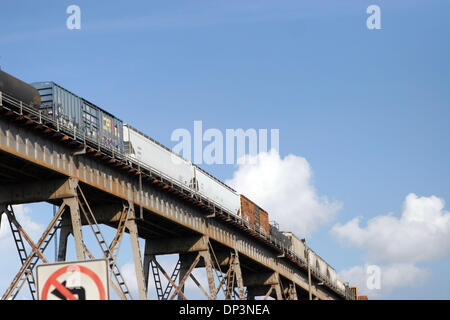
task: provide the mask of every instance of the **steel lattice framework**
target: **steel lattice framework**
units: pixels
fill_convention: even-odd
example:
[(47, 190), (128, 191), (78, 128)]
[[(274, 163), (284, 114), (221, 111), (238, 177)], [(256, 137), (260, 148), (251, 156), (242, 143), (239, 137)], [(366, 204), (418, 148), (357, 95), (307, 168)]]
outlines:
[[(244, 221), (225, 211), (213, 202), (179, 185), (161, 173), (146, 167), (110, 150), (103, 149), (97, 141), (90, 141), (73, 129), (62, 127), (58, 122), (45, 117), (38, 111), (0, 92), (0, 213), (7, 216), (22, 266), (1, 299), (13, 299), (27, 282), (32, 298), (37, 297), (33, 269), (39, 261), (48, 262), (43, 253), (56, 231), (60, 231), (57, 261), (65, 261), (68, 235), (73, 234), (77, 260), (94, 259), (84, 242), (83, 234), (87, 227), (92, 231), (104, 257), (109, 261), (111, 279), (110, 284), (121, 299), (133, 299), (117, 264), (117, 260), (124, 232), (130, 233), (139, 299), (147, 299), (150, 273), (155, 283), (158, 300), (185, 299), (184, 288), (187, 279), (191, 279), (207, 299), (216, 299), (220, 291), (226, 299), (252, 299), (256, 296), (279, 299), (355, 299), (350, 289), (344, 293), (322, 279), (316, 271), (308, 268), (308, 262), (300, 260), (287, 249), (272, 241)], [(15, 217), (12, 205), (46, 201), (60, 207), (37, 243), (32, 241)], [(167, 273), (157, 260), (158, 255), (179, 254), (179, 259), (172, 273)], [(191, 272), (196, 268), (205, 268), (209, 288), (204, 288)], [(106, 225), (117, 230), (113, 241), (108, 244), (99, 225)], [(139, 237), (145, 240), (144, 258), (140, 256)], [(31, 248), (30, 254), (25, 250), (24, 239)], [(161, 274), (168, 282), (163, 289)]]

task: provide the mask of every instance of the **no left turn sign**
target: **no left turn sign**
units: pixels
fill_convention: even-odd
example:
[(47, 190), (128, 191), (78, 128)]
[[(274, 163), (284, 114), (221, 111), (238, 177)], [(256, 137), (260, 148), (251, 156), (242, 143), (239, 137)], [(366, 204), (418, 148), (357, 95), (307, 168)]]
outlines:
[(107, 260), (103, 259), (101, 260), (95, 260), (46, 264), (37, 266), (37, 277), (38, 299), (41, 300), (109, 300), (108, 265)]

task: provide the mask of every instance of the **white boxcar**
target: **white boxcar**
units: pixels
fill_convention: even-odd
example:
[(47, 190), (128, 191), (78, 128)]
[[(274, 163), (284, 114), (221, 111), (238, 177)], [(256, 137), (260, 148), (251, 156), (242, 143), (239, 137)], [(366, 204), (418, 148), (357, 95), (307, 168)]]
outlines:
[(130, 157), (159, 172), (164, 176), (169, 177), (186, 186), (187, 188), (191, 186), (193, 175), (193, 171), (191, 163), (141, 132), (127, 124), (123, 125), (123, 135), (125, 146), (125, 151)]
[(292, 252), (304, 261), (306, 261), (306, 257), (305, 250), (306, 248), (304, 242), (299, 239), (291, 232), (282, 232), (285, 236), (289, 238)]
[(201, 195), (213, 201), (222, 207), (230, 212), (235, 215), (239, 215), (241, 203), (239, 194), (238, 194), (231, 188), (209, 174), (200, 168), (194, 165), (192, 165), (194, 171), (194, 175), (197, 183), (198, 191)]

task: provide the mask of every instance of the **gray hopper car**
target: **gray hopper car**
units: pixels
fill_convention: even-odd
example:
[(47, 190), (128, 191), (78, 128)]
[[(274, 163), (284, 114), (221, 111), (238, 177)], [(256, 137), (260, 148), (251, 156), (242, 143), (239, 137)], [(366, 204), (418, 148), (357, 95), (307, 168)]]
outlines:
[(289, 249), (291, 248), (291, 242), (289, 238), (282, 232), (281, 232), (276, 224), (270, 224), (269, 227), (270, 233), (270, 237), (274, 240), (275, 244), (282, 248)]
[(234, 215), (239, 215), (240, 209), (240, 196), (235, 191), (218, 180), (206, 172), (146, 135), (126, 123), (124, 126), (124, 133), (125, 153), (131, 158), (139, 162), (164, 176), (172, 178), (180, 184), (211, 200)]
[(301, 240), (296, 237), (292, 232), (282, 232), (289, 240), (290, 247), (291, 251), (305, 263), (309, 258), (309, 264), (311, 269), (323, 279), (329, 282), (333, 286), (339, 290), (344, 294), (345, 292), (345, 288), (343, 289), (341, 285), (337, 283), (337, 275), (335, 269), (331, 267), (328, 263), (319, 256), (312, 250)]

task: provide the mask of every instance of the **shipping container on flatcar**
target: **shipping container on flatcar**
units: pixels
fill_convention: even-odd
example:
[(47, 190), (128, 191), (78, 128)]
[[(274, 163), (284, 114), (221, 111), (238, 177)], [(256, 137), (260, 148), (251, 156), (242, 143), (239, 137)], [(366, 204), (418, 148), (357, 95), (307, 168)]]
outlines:
[(33, 107), (39, 107), (41, 102), (39, 93), (37, 89), (30, 85), (1, 70), (0, 71), (0, 92), (7, 94), (12, 97), (20, 101)]
[(125, 147), (125, 152), (130, 158), (134, 159), (167, 178), (169, 177), (188, 188), (192, 187), (194, 173), (190, 162), (184, 159), (164, 146), (148, 136), (127, 124), (123, 125), (123, 136)]
[(200, 194), (209, 199), (213, 201), (226, 210), (235, 215), (238, 216), (240, 212), (241, 207), (239, 194), (234, 190), (196, 165), (192, 164), (194, 174), (194, 178), (196, 189)]
[(290, 242), (290, 247), (292, 252), (303, 261), (306, 263), (306, 247), (304, 241), (303, 241), (299, 239), (291, 232), (283, 232), (284, 235), (289, 238)]
[(243, 195), (241, 195), (241, 215), (243, 219), (255, 227), (256, 229), (261, 231), (268, 235), (270, 234), (270, 229), (269, 222), (268, 213), (253, 202), (249, 199)]
[(123, 125), (122, 121), (90, 102), (82, 98), (53, 82), (37, 82), (32, 84), (39, 92), (41, 99), (41, 104), (40, 109), (47, 115), (58, 121), (59, 124), (66, 127), (70, 130), (75, 130), (82, 136), (92, 140), (96, 144), (115, 152), (124, 153), (123, 138)]

